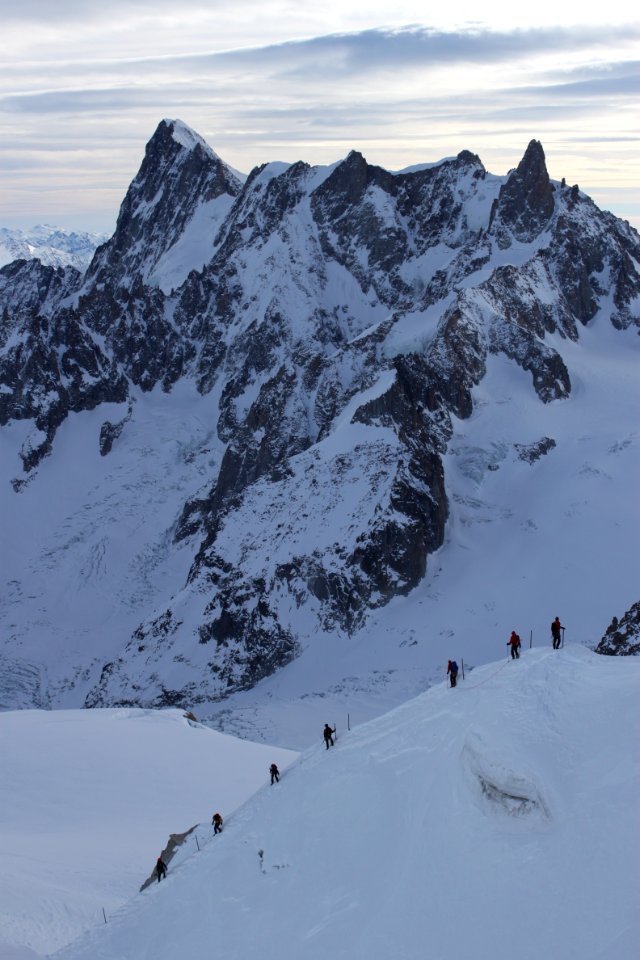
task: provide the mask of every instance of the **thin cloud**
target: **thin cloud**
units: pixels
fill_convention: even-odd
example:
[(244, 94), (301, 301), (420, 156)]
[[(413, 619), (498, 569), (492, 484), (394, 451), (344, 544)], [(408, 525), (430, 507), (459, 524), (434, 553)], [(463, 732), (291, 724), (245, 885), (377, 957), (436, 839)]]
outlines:
[[(578, 27), (572, 29), (544, 28), (508, 31), (468, 30), (452, 32), (439, 31), (423, 27), (411, 27), (395, 30), (369, 30), (358, 33), (339, 34), (316, 38), (300, 43), (290, 42), (252, 52), (252, 61), (269, 60), (304, 51), (304, 63), (314, 55), (321, 64), (329, 55), (332, 64), (341, 63), (344, 71), (351, 73), (366, 73), (383, 69), (405, 69), (416, 65), (492, 63), (517, 59), (534, 54), (564, 51), (575, 53), (578, 49), (603, 47), (640, 37), (640, 28), (631, 26), (610, 28)], [(243, 59), (245, 52), (221, 53), (222, 58)], [(298, 69), (304, 73), (304, 64)]]
[(34, 61), (25, 65), (30, 72), (36, 65), (45, 66), (55, 75), (80, 71), (84, 74), (138, 71), (143, 74), (214, 71), (244, 68), (257, 72), (267, 70), (314, 73), (318, 64), (323, 67), (323, 80), (330, 79), (327, 63), (345, 72), (356, 74), (442, 64), (487, 64), (519, 59), (540, 53), (569, 52), (574, 54), (581, 49), (609, 48), (622, 43), (628, 44), (640, 38), (640, 26), (631, 24), (619, 27), (599, 27), (579, 26), (571, 29), (549, 28), (503, 31), (472, 29), (449, 32), (418, 26), (410, 26), (399, 29), (374, 29), (350, 33), (339, 33), (279, 43), (217, 51), (137, 57), (116, 57), (109, 49), (103, 58), (82, 59), (70, 50), (50, 61)]
[[(58, 23), (63, 21), (112, 20), (114, 13), (120, 11), (128, 15), (139, 13), (156, 13), (160, 10), (176, 10), (175, 0), (109, 0), (108, 4), (100, 4), (87, 0), (21, 0), (20, 4), (9, 0), (0, 0), (0, 16), (4, 23), (29, 23), (40, 24), (48, 22)], [(221, 0), (210, 0), (206, 3), (183, 1), (180, 8), (183, 16), (205, 9), (211, 11), (224, 8), (226, 4)], [(235, 0), (236, 7), (255, 7), (255, 2), (248, 3), (244, 0)]]
[(615, 97), (630, 98), (640, 96), (640, 75), (636, 70), (624, 76), (606, 77), (608, 76), (579, 81), (520, 87), (518, 94), (534, 93), (544, 97), (566, 97), (595, 99)]
[[(605, 170), (605, 142), (619, 143), (619, 176), (637, 180), (634, 140), (628, 136), (629, 105), (638, 98), (637, 60), (625, 62), (630, 42), (640, 36), (638, 25), (624, 28), (535, 29), (504, 31), (482, 29), (446, 31), (420, 26), (341, 33), (256, 47), (176, 56), (120, 57), (117, 48), (109, 49), (107, 58), (79, 59), (61, 47), (57, 61), (49, 64), (16, 63), (0, 88), (0, 122), (3, 135), (3, 182), (7, 195), (5, 210), (16, 208), (15, 186), (20, 184), (19, 204), (31, 204), (40, 220), (60, 205), (60, 183), (82, 182), (85, 208), (92, 190), (102, 210), (109, 203), (114, 214), (143, 155), (145, 143), (163, 116), (181, 117), (207, 139), (228, 163), (246, 172), (259, 163), (277, 158), (322, 163), (333, 162), (355, 147), (372, 162), (395, 169), (457, 153), (465, 148), (489, 158), (497, 173), (514, 166), (532, 136), (545, 142), (563, 128), (564, 143), (588, 143), (591, 168)], [(598, 130), (602, 151), (586, 137), (590, 128)], [(63, 0), (67, 12), (84, 4)], [(582, 167), (571, 178), (586, 183)], [(40, 4), (31, 2), (25, 5), (34, 16)], [(152, 9), (142, 0), (134, 7)], [(70, 209), (78, 198), (68, 194)], [(562, 161), (561, 174), (571, 168)]]

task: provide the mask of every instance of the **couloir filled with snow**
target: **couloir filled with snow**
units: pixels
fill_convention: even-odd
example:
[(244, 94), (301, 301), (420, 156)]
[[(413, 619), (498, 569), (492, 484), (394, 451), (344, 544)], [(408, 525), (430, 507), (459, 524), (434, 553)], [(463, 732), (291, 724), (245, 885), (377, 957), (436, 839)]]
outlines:
[[(640, 758), (636, 733), (640, 664), (631, 658), (604, 658), (572, 644), (561, 650), (525, 650), (519, 661), (498, 661), (469, 672), (453, 691), (444, 682), (381, 717), (348, 732), (339, 731), (336, 746), (327, 752), (320, 741), (305, 752), (274, 787), (264, 786), (226, 821), (225, 831), (182, 860), (161, 885), (156, 884), (55, 956), (62, 960), (170, 960), (181, 955), (200, 960), (216, 955), (231, 960), (299, 958), (322, 960), (336, 958), (460, 960), (464, 958), (586, 960), (633, 960), (640, 933), (635, 891), (640, 839), (635, 811), (640, 779)], [(122, 833), (134, 832), (141, 815), (134, 802), (122, 818)], [(129, 779), (123, 780), (122, 792), (136, 796)]]

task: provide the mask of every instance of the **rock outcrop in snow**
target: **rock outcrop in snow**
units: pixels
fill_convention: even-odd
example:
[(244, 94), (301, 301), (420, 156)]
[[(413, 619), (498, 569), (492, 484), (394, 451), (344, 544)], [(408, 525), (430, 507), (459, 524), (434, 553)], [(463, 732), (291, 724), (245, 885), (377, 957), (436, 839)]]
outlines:
[(620, 619), (614, 617), (605, 634), (596, 648), (596, 652), (602, 654), (623, 656), (640, 654), (640, 602), (632, 605)]

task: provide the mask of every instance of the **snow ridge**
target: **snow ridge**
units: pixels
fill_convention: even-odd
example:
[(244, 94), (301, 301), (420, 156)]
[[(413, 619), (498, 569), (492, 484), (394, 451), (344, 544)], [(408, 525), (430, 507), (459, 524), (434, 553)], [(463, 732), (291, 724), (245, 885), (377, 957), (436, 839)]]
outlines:
[[(99, 926), (56, 956), (57, 960), (114, 960), (121, 957), (163, 960), (185, 951), (194, 960), (210, 956), (211, 940), (228, 960), (255, 955), (352, 958), (355, 951), (374, 960), (397, 956), (412, 960), (431, 954), (447, 960), (475, 956), (535, 960), (541, 956), (631, 960), (640, 930), (633, 892), (639, 840), (633, 821), (633, 799), (640, 784), (640, 756), (631, 735), (640, 679), (639, 663), (599, 657), (576, 647), (557, 651), (525, 651), (521, 659), (496, 673), (496, 663), (472, 672), (480, 684), (451, 690), (443, 684), (376, 720), (343, 734), (328, 753), (320, 742), (305, 753), (274, 788), (266, 786), (225, 822), (225, 833), (185, 860), (166, 881), (135, 899), (107, 925)], [(598, 910), (584, 910), (598, 886)], [(276, 917), (278, 936), (269, 936)]]

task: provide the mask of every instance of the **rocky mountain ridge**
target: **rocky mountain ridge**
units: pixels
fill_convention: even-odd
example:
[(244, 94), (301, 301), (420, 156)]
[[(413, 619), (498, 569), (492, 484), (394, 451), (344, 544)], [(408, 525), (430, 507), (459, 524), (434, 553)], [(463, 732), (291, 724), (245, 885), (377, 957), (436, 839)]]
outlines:
[[(121, 417), (103, 422), (97, 442), (106, 457), (127, 428), (138, 392), (170, 391), (186, 380), (213, 401), (216, 456), (197, 494), (179, 504), (172, 539), (194, 551), (189, 574), (155, 610), (149, 612), (86, 693), (86, 705), (193, 703), (215, 700), (253, 685), (297, 656), (311, 630), (355, 631), (375, 609), (415, 588), (443, 541), (450, 507), (443, 466), (454, 419), (467, 419), (474, 411), (473, 390), (483, 379), (490, 356), (503, 356), (525, 371), (541, 404), (567, 399), (573, 390), (569, 371), (555, 343), (580, 340), (581, 332), (605, 308), (612, 328), (622, 331), (640, 324), (640, 240), (632, 227), (596, 207), (578, 188), (550, 180), (541, 143), (531, 141), (518, 167), (504, 178), (491, 175), (470, 151), (426, 169), (395, 174), (371, 165), (357, 152), (329, 168), (266, 163), (243, 180), (180, 121), (162, 121), (147, 147), (142, 165), (124, 200), (114, 236), (98, 249), (85, 275), (35, 264), (12, 264), (0, 271), (0, 423), (32, 421), (21, 455), (25, 473), (13, 482), (17, 494), (55, 447), (57, 431), (70, 413), (118, 403)], [(553, 449), (553, 440), (541, 437), (531, 462)]]

